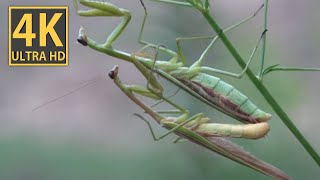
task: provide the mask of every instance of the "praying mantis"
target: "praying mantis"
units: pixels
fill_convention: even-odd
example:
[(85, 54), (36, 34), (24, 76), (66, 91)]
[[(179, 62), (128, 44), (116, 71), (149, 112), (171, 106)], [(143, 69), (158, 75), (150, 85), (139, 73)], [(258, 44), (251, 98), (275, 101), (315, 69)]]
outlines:
[[(175, 133), (181, 136), (227, 157), (238, 162), (246, 165), (261, 172), (280, 179), (289, 179), (286, 175), (278, 170), (267, 170), (258, 165), (252, 165), (239, 157), (232, 154), (232, 150), (222, 146), (220, 148), (211, 148), (211, 146), (218, 146), (218, 142), (206, 139), (209, 136), (225, 136), (255, 139), (263, 137), (269, 130), (269, 125), (265, 122), (271, 118), (271, 115), (261, 110), (246, 97), (232, 86), (226, 83), (220, 79), (207, 74), (212, 72), (237, 77), (241, 77), (246, 71), (256, 51), (261, 39), (264, 39), (266, 30), (262, 35), (257, 45), (254, 49), (245, 67), (241, 73), (237, 74), (206, 67), (201, 65), (206, 54), (220, 36), (224, 33), (236, 27), (254, 17), (262, 8), (262, 6), (251, 16), (225, 30), (221, 30), (217, 36), (211, 37), (181, 38), (177, 40), (178, 53), (167, 48), (149, 43), (142, 40), (142, 35), (147, 16), (145, 15), (138, 41), (146, 46), (142, 49), (150, 47), (173, 56), (169, 61), (160, 61), (155, 58), (148, 58), (134, 53), (130, 54), (113, 48), (113, 43), (121, 34), (131, 19), (131, 15), (129, 11), (118, 7), (110, 3), (85, 0), (79, 0), (80, 3), (93, 9), (84, 11), (78, 10), (77, 0), (73, 0), (79, 15), (84, 16), (107, 16), (122, 17), (123, 21), (115, 29), (109, 36), (104, 44), (100, 44), (90, 38), (84, 33), (84, 29), (80, 27), (78, 40), (81, 44), (114, 57), (133, 63), (148, 81), (147, 88), (139, 86), (132, 86), (128, 87), (122, 84), (117, 77), (117, 68), (111, 72), (110, 77), (115, 80), (116, 85), (137, 104), (141, 107), (158, 122), (170, 130), (168, 133)], [(227, 125), (211, 124), (207, 123), (208, 118), (201, 114), (187, 118), (190, 112), (163, 96), (163, 89), (161, 85), (157, 80), (153, 73), (156, 73), (173, 83), (207, 104), (228, 115), (247, 124), (243, 125)], [(195, 39), (203, 39), (212, 37), (212, 41), (195, 63), (189, 67), (185, 66), (186, 62), (181, 49), (180, 43), (182, 40)], [(133, 96), (132, 93), (136, 93), (154, 99), (163, 100), (177, 109), (182, 115), (172, 119), (163, 117), (153, 111)], [(207, 0), (203, 3), (199, 0), (188, 0), (188, 2), (180, 2), (168, 0), (158, 0), (158, 1), (188, 6), (192, 6), (204, 11), (209, 11), (209, 1)], [(280, 70), (275, 65), (266, 69), (259, 75), (264, 75), (272, 71)], [(147, 11), (142, 1), (141, 2), (147, 15)], [(303, 70), (298, 68), (285, 70)]]

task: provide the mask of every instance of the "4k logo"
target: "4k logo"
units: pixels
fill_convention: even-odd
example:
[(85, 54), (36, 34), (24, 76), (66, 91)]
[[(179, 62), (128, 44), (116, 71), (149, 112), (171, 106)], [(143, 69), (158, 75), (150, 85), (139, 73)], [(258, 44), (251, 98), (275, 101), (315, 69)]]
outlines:
[(68, 6), (38, 6), (34, 7), (26, 6), (9, 6), (9, 66), (68, 66)]

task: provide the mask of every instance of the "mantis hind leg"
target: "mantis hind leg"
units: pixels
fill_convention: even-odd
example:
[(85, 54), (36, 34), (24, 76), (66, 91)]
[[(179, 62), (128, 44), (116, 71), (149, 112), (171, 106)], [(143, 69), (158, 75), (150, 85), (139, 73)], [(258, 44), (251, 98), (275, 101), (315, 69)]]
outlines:
[[(254, 48), (251, 54), (249, 59), (246, 64), (245, 68), (243, 69), (241, 73), (239, 73), (239, 74), (226, 71), (213, 68), (204, 66), (201, 67), (202, 62), (204, 55), (205, 54), (202, 54), (199, 60), (194, 63), (191, 67), (191, 69), (194, 68), (199, 68), (202, 70), (200, 71), (209, 72), (217, 73), (229, 76), (237, 78), (241, 78), (247, 70), (248, 69), (250, 64), (252, 61), (260, 43), (262, 39), (265, 35), (266, 31), (264, 31), (261, 36), (258, 42)], [(207, 51), (203, 52), (206, 53), (206, 52)]]
[[(180, 56), (183, 62), (186, 62), (186, 59), (184, 57), (181, 46), (181, 41), (192, 40), (208, 39), (212, 39), (212, 41), (202, 53), (197, 61), (190, 67), (190, 71), (194, 71), (192, 70), (198, 71), (200, 67), (202, 71), (218, 73), (230, 76), (239, 78), (243, 76), (250, 64), (255, 54), (259, 44), (261, 40), (264, 36), (266, 32), (266, 29), (262, 34), (260, 39), (253, 51), (243, 71), (239, 74), (234, 73), (217, 69), (216, 69), (209, 67), (201, 67), (202, 64), (205, 57), (211, 48), (218, 39), (219, 38), (219, 34), (215, 36), (190, 37), (178, 38), (176, 40), (177, 47), (179, 56)], [(245, 18), (239, 22), (222, 31), (220, 31), (224, 33), (229, 31), (239, 26), (253, 18), (259, 13), (264, 6), (264, 4), (257, 9), (255, 13)]]

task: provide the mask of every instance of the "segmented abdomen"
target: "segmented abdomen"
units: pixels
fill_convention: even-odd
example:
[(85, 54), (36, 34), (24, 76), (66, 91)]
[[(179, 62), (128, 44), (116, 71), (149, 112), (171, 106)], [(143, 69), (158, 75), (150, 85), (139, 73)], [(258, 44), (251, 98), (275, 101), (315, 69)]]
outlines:
[(223, 81), (219, 78), (205, 74), (200, 73), (190, 79), (178, 79), (183, 83), (190, 88), (209, 101), (218, 106), (224, 111), (245, 121), (249, 123), (254, 123), (263, 122), (269, 120), (272, 116), (268, 113), (261, 110), (248, 99), (248, 97), (243, 94), (231, 85)]

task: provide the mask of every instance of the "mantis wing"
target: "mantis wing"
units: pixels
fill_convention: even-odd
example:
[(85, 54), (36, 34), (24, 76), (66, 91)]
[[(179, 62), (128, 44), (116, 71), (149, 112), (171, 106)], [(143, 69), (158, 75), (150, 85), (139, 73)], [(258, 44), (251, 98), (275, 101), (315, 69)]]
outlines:
[[(183, 127), (181, 127), (175, 131), (176, 134), (189, 140), (190, 141), (208, 149), (228, 158), (239, 163), (251, 168), (264, 174), (272, 177), (278, 179), (285, 180), (292, 179), (279, 169), (259, 159), (253, 155), (247, 152), (240, 146), (232, 142), (220, 137), (203, 137), (188, 129)], [(162, 123), (167, 129), (171, 129), (177, 126), (178, 124), (170, 122)]]

